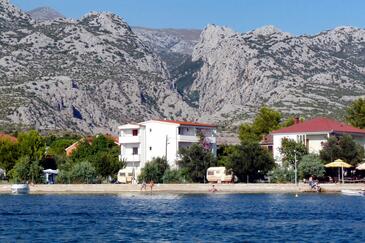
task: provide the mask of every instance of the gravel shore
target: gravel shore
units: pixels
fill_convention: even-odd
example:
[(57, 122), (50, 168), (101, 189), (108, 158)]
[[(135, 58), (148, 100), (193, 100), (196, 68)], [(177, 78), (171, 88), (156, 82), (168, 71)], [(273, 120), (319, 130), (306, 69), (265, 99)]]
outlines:
[[(30, 186), (30, 193), (33, 194), (108, 194), (129, 193), (133, 192), (135, 193), (140, 192), (141, 185), (107, 184), (62, 184), (48, 185), (40, 184), (36, 185)], [(215, 186), (219, 193), (288, 193), (309, 192), (311, 191), (308, 184), (299, 184), (299, 186), (295, 186), (294, 184), (255, 184), (216, 184)], [(154, 192), (161, 193), (172, 193), (195, 194), (210, 193), (209, 190), (212, 186), (212, 184), (156, 184), (153, 189)], [(321, 184), (322, 192), (339, 192), (343, 189), (365, 189), (365, 184)], [(11, 193), (11, 184), (0, 184), (0, 193)]]

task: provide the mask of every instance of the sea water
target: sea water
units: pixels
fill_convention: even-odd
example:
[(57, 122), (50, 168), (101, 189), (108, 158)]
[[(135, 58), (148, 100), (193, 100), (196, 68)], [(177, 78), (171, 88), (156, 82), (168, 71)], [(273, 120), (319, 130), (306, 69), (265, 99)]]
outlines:
[(0, 242), (156, 242), (288, 242), (365, 242), (365, 197), (354, 197), (335, 194), (301, 194), (297, 197), (293, 194), (235, 194), (189, 195), (167, 194), (126, 194), (120, 195), (0, 195)]

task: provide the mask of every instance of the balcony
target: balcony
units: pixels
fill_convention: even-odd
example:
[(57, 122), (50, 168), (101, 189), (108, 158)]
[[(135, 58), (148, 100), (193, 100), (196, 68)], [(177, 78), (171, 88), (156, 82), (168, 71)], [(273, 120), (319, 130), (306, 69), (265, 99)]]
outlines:
[(178, 135), (177, 137), (177, 141), (180, 142), (187, 142), (194, 143), (199, 142), (199, 137), (192, 135)]
[(119, 139), (120, 144), (127, 144), (136, 143), (140, 143), (140, 136), (120, 136)]
[(119, 159), (121, 160), (123, 159), (128, 162), (136, 162), (140, 161), (141, 157), (141, 155), (137, 154), (135, 155), (130, 154), (126, 155), (119, 155)]

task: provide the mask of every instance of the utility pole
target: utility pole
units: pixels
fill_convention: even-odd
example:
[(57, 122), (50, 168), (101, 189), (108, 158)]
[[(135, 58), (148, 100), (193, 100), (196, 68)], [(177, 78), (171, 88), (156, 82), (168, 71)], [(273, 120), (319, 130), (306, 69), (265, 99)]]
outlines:
[(296, 150), (294, 150), (294, 158), (295, 162), (294, 160), (295, 164), (295, 185), (298, 186), (297, 171), (297, 163)]

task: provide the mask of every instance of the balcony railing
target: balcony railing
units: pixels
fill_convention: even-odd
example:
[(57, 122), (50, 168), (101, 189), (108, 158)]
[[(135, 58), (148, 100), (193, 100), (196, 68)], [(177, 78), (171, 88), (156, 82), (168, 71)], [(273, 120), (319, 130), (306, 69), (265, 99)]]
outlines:
[(119, 139), (120, 144), (135, 143), (140, 143), (140, 136), (120, 136)]
[(119, 155), (119, 159), (122, 160), (124, 160), (128, 162), (139, 161), (140, 161), (141, 155), (138, 154), (134, 155), (128, 154), (130, 155)]

